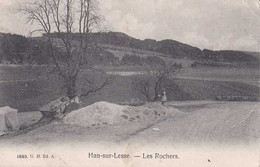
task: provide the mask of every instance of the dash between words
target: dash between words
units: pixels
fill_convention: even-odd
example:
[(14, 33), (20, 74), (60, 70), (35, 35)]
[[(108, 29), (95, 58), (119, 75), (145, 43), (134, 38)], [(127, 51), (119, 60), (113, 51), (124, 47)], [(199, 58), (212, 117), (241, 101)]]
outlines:
[(165, 154), (157, 153), (143, 153), (140, 155), (135, 155), (131, 156), (130, 154), (116, 153), (88, 153), (88, 158), (93, 159), (112, 159), (110, 158), (119, 159), (127, 159), (134, 158), (151, 159), (179, 159), (179, 157), (177, 154), (173, 154), (163, 153)]

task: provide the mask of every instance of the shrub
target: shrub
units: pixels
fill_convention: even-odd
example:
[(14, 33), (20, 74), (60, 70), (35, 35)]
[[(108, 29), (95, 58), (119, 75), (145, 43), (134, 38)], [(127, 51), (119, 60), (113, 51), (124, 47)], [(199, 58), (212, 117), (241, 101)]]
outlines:
[(89, 64), (94, 65), (92, 64), (99, 65), (118, 65), (119, 63), (119, 58), (114, 55), (114, 54), (103, 49), (98, 47), (90, 49), (89, 50), (88, 54), (85, 55), (85, 60), (84, 60), (86, 64)]
[(133, 66), (138, 65), (142, 65), (141, 58), (139, 56), (132, 54), (125, 54), (122, 59), (121, 61), (121, 65), (135, 65)]
[(141, 59), (141, 60), (143, 64), (151, 66), (159, 66), (157, 65), (161, 66), (165, 66), (166, 64), (165, 60), (164, 59), (157, 56), (148, 56)]

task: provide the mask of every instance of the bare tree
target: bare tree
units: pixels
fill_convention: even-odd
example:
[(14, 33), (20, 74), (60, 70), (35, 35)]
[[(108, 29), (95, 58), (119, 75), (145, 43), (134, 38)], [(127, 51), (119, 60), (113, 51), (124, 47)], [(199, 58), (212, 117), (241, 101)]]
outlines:
[[(43, 31), (45, 39), (49, 46), (52, 62), (55, 66), (54, 70), (64, 81), (65, 86), (67, 90), (67, 95), (70, 99), (77, 95), (82, 96), (88, 95), (90, 93), (95, 92), (103, 88), (108, 83), (109, 79), (105, 79), (102, 83), (86, 90), (80, 89), (83, 92), (78, 92), (77, 87), (77, 80), (80, 73), (85, 69), (93, 69), (93, 67), (87, 64), (85, 57), (88, 56), (88, 49), (92, 47), (93, 45), (90, 40), (89, 34), (94, 30), (100, 27), (102, 19), (98, 9), (98, 3), (93, 0), (32, 0), (21, 7), (20, 11), (26, 15), (29, 22), (38, 24), (41, 28), (33, 32)], [(75, 35), (77, 39), (75, 41)]]
[(180, 71), (181, 67), (182, 68), (181, 64), (173, 64), (169, 65), (160, 65), (152, 67), (147, 69), (148, 70), (137, 79), (134, 80), (133, 85), (135, 90), (144, 96), (145, 96), (146, 100), (149, 101), (149, 102), (158, 100), (160, 91), (164, 88), (166, 80), (168, 79), (170, 75), (173, 75)]

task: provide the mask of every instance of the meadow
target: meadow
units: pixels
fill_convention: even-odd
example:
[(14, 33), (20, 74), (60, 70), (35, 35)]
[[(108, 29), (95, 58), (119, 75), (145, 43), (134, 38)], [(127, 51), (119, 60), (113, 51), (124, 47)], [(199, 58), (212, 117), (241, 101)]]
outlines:
[[(259, 88), (257, 85), (259, 78), (259, 74), (256, 69), (240, 68), (236, 69), (220, 68), (211, 69), (207, 68), (184, 68), (182, 72), (168, 80), (165, 86), (167, 92), (168, 100), (172, 101), (197, 100), (215, 100), (217, 96), (240, 96), (259, 97)], [(0, 65), (0, 106), (10, 106), (19, 109), (20, 112), (27, 111), (37, 111), (39, 108), (53, 100), (65, 94), (65, 92), (61, 78), (53, 75), (39, 75), (47, 71), (45, 66), (37, 66), (30, 68), (23, 66)], [(102, 90), (87, 97), (81, 98), (83, 106), (91, 104), (98, 101), (107, 101), (115, 103), (124, 103), (135, 100), (146, 100), (139, 92), (134, 91), (132, 83), (140, 76), (136, 75), (121, 76), (119, 75), (114, 77), (113, 81)], [(132, 67), (102, 67), (105, 71), (120, 72), (131, 72), (143, 71), (144, 67)], [(82, 75), (80, 81), (84, 80), (84, 75)]]
[(260, 87), (259, 86), (259, 81), (260, 73), (259, 68), (236, 68), (220, 67), (222, 68), (216, 67), (197, 67), (195, 68), (187, 68), (181, 71), (182, 72), (177, 75), (178, 78), (187, 79), (207, 80), (208, 81), (232, 81), (239, 82), (256, 86)]

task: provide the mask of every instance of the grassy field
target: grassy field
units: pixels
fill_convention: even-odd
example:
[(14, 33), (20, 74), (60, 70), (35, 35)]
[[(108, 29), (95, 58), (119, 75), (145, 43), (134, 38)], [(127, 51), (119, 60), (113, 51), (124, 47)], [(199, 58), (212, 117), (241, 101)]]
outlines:
[[(187, 79), (199, 80), (210, 81), (232, 81), (239, 82), (252, 85), (255, 86), (260, 86), (260, 73), (259, 68), (236, 68), (220, 67), (222, 68), (216, 67), (199, 67), (193, 68), (189, 67), (185, 67), (176, 75), (172, 76), (172, 78)], [(102, 69), (110, 73), (111, 74), (117, 74), (123, 76), (125, 76), (142, 73), (147, 70), (147, 67), (143, 66), (119, 66), (115, 67), (99, 67)]]
[(213, 67), (198, 67), (194, 68), (187, 68), (181, 71), (177, 76), (178, 77), (185, 79), (185, 78), (192, 79), (202, 80), (215, 81), (233, 81), (240, 82), (256, 86), (259, 86), (260, 73), (259, 68), (229, 68), (225, 67), (221, 68)]
[[(249, 83), (250, 80), (258, 80), (260, 76), (247, 69), (239, 69), (242, 71), (232, 70), (219, 69), (211, 70), (200, 69), (196, 71), (190, 71), (190, 73), (180, 73), (178, 77), (187, 77), (185, 78), (173, 78), (166, 83), (166, 87), (167, 95), (169, 100), (214, 100), (218, 96), (250, 96), (259, 97), (259, 87)], [(1, 78), (0, 83), (0, 106), (10, 106), (19, 109), (19, 111), (35, 111), (44, 105), (57, 98), (65, 94), (65, 90), (62, 87), (62, 80), (54, 76), (43, 76), (39, 77), (39, 71), (44, 71), (44, 67), (40, 67), (35, 68), (29, 72), (26, 68), (19, 66), (0, 66), (0, 74)], [(132, 82), (135, 82), (137, 76), (133, 75), (131, 76), (119, 76), (115, 77), (112, 83), (96, 94), (92, 94), (88, 97), (82, 98), (84, 106), (99, 101), (107, 101), (117, 103), (124, 103), (136, 99), (145, 100), (144, 97), (137, 92), (133, 90)], [(125, 68), (121, 67), (116, 68), (106, 67), (105, 71), (123, 71), (121, 70), (130, 71), (134, 70), (139, 72), (143, 68), (129, 67)], [(234, 79), (239, 78), (245, 82), (241, 82)], [(80, 80), (84, 80), (83, 76)]]

